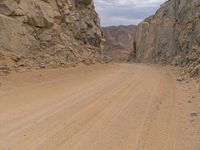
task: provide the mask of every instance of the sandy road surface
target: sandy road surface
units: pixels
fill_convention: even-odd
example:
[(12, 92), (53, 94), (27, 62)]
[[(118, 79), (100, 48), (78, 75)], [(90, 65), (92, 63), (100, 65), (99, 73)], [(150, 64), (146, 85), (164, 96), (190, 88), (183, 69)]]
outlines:
[(83, 66), (77, 68), (52, 70), (36, 71), (18, 74), (13, 74), (6, 77), (0, 77), (1, 86), (0, 89), (0, 150), (200, 150), (200, 103), (198, 94), (191, 98), (191, 93), (188, 89), (189, 85), (180, 85), (169, 71), (165, 71), (161, 68), (137, 64), (111, 64), (107, 65), (94, 65), (89, 67)]

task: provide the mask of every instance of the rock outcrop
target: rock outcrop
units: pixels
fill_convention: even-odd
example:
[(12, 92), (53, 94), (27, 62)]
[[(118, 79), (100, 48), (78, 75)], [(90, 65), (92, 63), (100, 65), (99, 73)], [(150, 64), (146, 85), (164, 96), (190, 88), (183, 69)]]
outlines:
[(128, 60), (130, 55), (133, 50), (133, 44), (136, 31), (136, 26), (134, 25), (124, 26), (120, 25), (122, 26), (115, 26), (105, 27), (104, 26), (103, 31), (105, 35), (106, 43), (105, 41), (104, 55), (109, 57), (116, 61), (126, 61)]
[(81, 62), (88, 64), (93, 63), (100, 58), (102, 39), (103, 34), (100, 27), (100, 21), (98, 15), (94, 9), (94, 5), (92, 0), (0, 0), (0, 72), (8, 72), (11, 70), (19, 70), (35, 68), (41, 68), (63, 66), (70, 64), (76, 65), (74, 64)]
[(180, 66), (186, 68), (185, 73), (189, 73), (192, 77), (193, 76), (200, 74), (200, 0), (169, 0), (160, 6), (162, 7), (156, 12), (156, 14), (146, 19), (141, 23), (138, 26), (136, 37), (137, 50), (136, 57), (137, 61), (140, 61), (158, 63), (171, 64)]

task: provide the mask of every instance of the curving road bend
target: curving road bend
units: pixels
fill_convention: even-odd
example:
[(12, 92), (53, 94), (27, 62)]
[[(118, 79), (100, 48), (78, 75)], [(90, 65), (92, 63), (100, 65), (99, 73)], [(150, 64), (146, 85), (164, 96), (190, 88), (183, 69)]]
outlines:
[[(0, 88), (0, 150), (199, 150), (200, 138), (200, 126), (198, 118), (191, 118), (190, 113), (192, 112), (191, 107), (184, 103), (187, 99), (187, 92), (183, 90), (175, 80), (171, 73), (158, 66), (149, 66), (141, 64), (116, 64), (100, 65), (82, 66), (78, 68), (36, 71), (25, 73), (12, 74), (6, 77), (1, 77), (0, 81), (2, 85)], [(195, 123), (191, 123), (191, 119), (195, 119)]]

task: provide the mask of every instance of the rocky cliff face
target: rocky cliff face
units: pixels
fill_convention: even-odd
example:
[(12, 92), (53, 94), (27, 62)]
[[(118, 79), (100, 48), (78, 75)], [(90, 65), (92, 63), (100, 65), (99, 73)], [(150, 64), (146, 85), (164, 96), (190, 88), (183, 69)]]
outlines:
[(143, 61), (157, 63), (161, 63), (178, 65), (187, 68), (186, 72), (192, 75), (200, 74), (200, 0), (169, 0), (165, 3), (164, 3), (154, 16), (149, 17), (139, 24), (136, 36), (137, 44), (137, 58), (136, 56), (137, 61)]
[(61, 65), (65, 66), (69, 64), (75, 64), (80, 62), (87, 63), (92, 63), (100, 58), (101, 50), (102, 32), (100, 28), (99, 18), (94, 9), (93, 0), (0, 0), (0, 72), (8, 72), (11, 70), (19, 70), (35, 68), (57, 67)]
[(133, 50), (133, 43), (136, 31), (136, 26), (134, 25), (131, 25), (127, 26), (116, 26), (104, 27), (103, 29), (103, 33), (104, 31), (106, 41), (104, 51), (104, 55), (111, 57), (113, 60), (122, 61), (127, 61), (129, 58), (130, 54)]

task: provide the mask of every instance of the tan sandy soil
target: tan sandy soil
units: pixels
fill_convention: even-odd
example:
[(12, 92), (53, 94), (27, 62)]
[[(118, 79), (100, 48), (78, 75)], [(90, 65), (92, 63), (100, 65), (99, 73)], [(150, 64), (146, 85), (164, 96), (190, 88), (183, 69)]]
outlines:
[(197, 93), (193, 82), (177, 82), (175, 77), (172, 73), (158, 66), (150, 66), (139, 64), (116, 64), (83, 66), (75, 68), (67, 69), (47, 70), (13, 74), (0, 78), (0, 150), (200, 150), (200, 94)]

